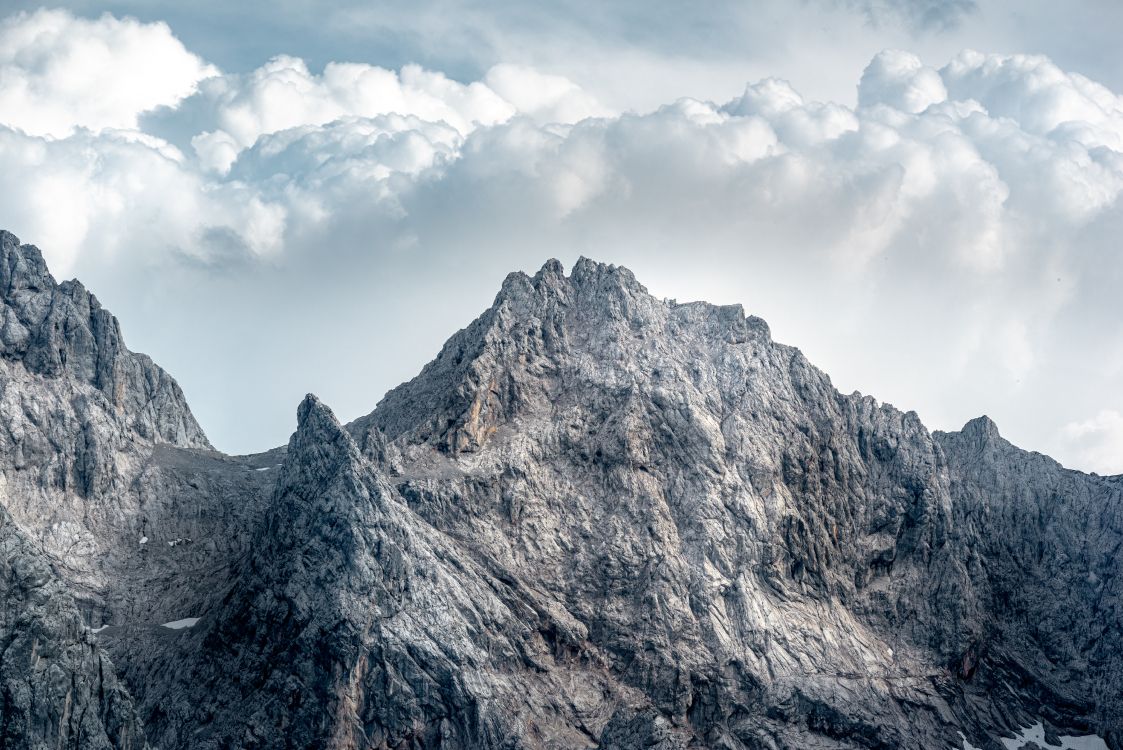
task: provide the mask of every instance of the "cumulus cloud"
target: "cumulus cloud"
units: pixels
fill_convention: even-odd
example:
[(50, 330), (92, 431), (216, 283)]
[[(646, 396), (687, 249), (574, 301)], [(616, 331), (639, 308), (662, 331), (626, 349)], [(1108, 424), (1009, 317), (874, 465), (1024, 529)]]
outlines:
[[(336, 62), (315, 73), (299, 58), (279, 57), (246, 74), (208, 76), (186, 98), (131, 126), (50, 136), (32, 134), (0, 109), (0, 187), (7, 195), (2, 224), (41, 244), (58, 273), (78, 273), (123, 315), (127, 329), (182, 379), (218, 443), (245, 450), (284, 440), (292, 400), (313, 387), (351, 416), (370, 409), (383, 389), (410, 375), (448, 333), (489, 302), (497, 280), (513, 267), (533, 268), (552, 255), (571, 261), (580, 253), (630, 265), (660, 293), (743, 302), (770, 321), (780, 338), (799, 344), (846, 389), (858, 388), (920, 412), (934, 427), (953, 428), (982, 411), (996, 415), (1005, 435), (1083, 466), (1107, 469), (1115, 439), (1111, 420), (1067, 427), (1075, 415), (1122, 409), (1119, 369), (1096, 368), (1095, 341), (1072, 335), (1073, 325), (1119, 325), (1103, 280), (1123, 276), (1123, 262), (1114, 251), (1123, 189), (1119, 96), (1042, 58), (965, 52), (938, 68), (905, 51), (877, 54), (860, 79), (858, 107), (810, 100), (785, 81), (765, 78), (726, 103), (685, 98), (642, 113), (611, 113), (572, 81), (524, 66), (494, 65), (480, 81), (462, 82), (412, 65), (396, 71)], [(185, 340), (222, 353), (202, 360)]]
[(416, 65), (406, 65), (399, 72), (359, 63), (329, 63), (320, 74), (312, 74), (303, 60), (280, 55), (247, 75), (219, 76), (203, 82), (197, 95), (184, 106), (218, 126), (192, 136), (191, 144), (204, 167), (220, 173), (228, 170), (241, 151), (251, 146), (262, 136), (304, 126), (320, 126), (347, 118), (373, 118), (385, 115), (409, 116), (428, 123), (440, 123), (465, 136), (478, 127), (497, 124), (519, 114), (543, 123), (570, 123), (609, 112), (570, 80), (516, 65), (494, 65), (484, 80), (463, 84)]
[(281, 56), (245, 76), (225, 76), (205, 82), (197, 96), (203, 106), (209, 110), (218, 127), (195, 136), (191, 142), (204, 164), (217, 171), (226, 171), (239, 151), (252, 145), (260, 136), (306, 125), (322, 125), (347, 117), (372, 117), (386, 114), (413, 115), (431, 122), (443, 122), (464, 135), (479, 125), (489, 125), (509, 119), (518, 110), (480, 81), (463, 86), (441, 74), (410, 65), (397, 72), (363, 64), (331, 62), (320, 75), (313, 75), (302, 60)]
[(948, 94), (940, 74), (935, 70), (924, 65), (917, 56), (900, 50), (888, 50), (879, 53), (865, 70), (859, 84), (859, 105), (864, 106), (883, 104), (904, 112), (915, 114), (923, 111), (933, 104), (946, 101)]
[(73, 271), (85, 252), (106, 262), (146, 260), (131, 253), (122, 258), (116, 257), (132, 248), (144, 248), (155, 262), (162, 255), (205, 263), (229, 260), (232, 253), (265, 258), (281, 250), (286, 209), (263, 199), (256, 188), (236, 182), (217, 184), (206, 181), (168, 144), (132, 133), (104, 132), (96, 136), (85, 131), (64, 139), (52, 139), (0, 128), (0, 188), (4, 195), (3, 219), (48, 249), (53, 272), (64, 276)]
[(5, 124), (35, 135), (66, 136), (76, 129), (135, 128), (140, 113), (165, 105), (173, 105), (192, 93), (199, 81), (218, 72), (182, 46), (165, 23), (143, 24), (131, 18), (119, 19), (107, 14), (95, 20), (77, 18), (61, 10), (40, 10), (33, 13), (21, 13), (0, 21), (0, 106)]
[(969, 49), (961, 53), (940, 71), (951, 96), (958, 100), (973, 100), (983, 102), (991, 116), (1008, 118), (1018, 123), (1021, 129), (1037, 135), (1048, 135), (1055, 132), (1057, 136), (1077, 140), (1086, 145), (1106, 145), (1116, 150), (1123, 148), (1123, 112), (1119, 97), (1105, 87), (1077, 73), (1066, 73), (1046, 57), (1038, 55), (989, 55)]
[(606, 116), (612, 113), (576, 84), (563, 76), (546, 74), (523, 65), (503, 63), (490, 67), (484, 79), (489, 87), (524, 114), (544, 123), (572, 123), (591, 117)]

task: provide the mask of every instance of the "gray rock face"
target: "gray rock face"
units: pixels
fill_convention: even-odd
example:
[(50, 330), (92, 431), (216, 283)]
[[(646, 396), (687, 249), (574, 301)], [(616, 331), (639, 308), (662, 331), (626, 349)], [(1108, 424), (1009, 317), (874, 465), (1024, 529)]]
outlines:
[[(1123, 747), (1123, 651), (1120, 602), (1123, 479), (1083, 475), (1009, 445), (985, 417), (954, 433), (929, 433), (915, 416), (861, 395), (842, 395), (795, 349), (772, 342), (767, 326), (739, 308), (657, 301), (626, 270), (581, 260), (568, 277), (554, 260), (534, 276), (509, 275), (492, 307), (450, 341), (418, 377), (390, 392), (371, 414), (345, 427), (312, 395), (299, 406), (297, 430), (286, 448), (247, 458), (211, 453), (175, 388), (153, 413), (127, 395), (104, 408), (98, 368), (68, 364), (102, 345), (83, 307), (68, 308), (51, 349), (68, 353), (42, 366), (24, 352), (5, 363), (0, 420), (11, 436), (3, 448), (3, 502), (43, 547), (90, 617), (112, 625), (93, 637), (114, 659), (153, 747), (498, 748), (871, 748), (1002, 747), (997, 739), (1040, 719), (1051, 733), (1100, 734), (1112, 748)], [(82, 481), (80, 396), (94, 404), (99, 440), (116, 441), (109, 472)], [(69, 415), (43, 444), (11, 402)], [(55, 528), (80, 528), (106, 560), (66, 552)], [(42, 268), (24, 248), (5, 267)], [(158, 623), (199, 616), (196, 626), (172, 631)]]
[[(0, 230), (0, 290), (4, 301), (0, 331), (3, 360), (22, 363), (28, 372), (50, 381), (65, 376), (81, 385), (90, 385), (105, 399), (95, 405), (125, 416), (129, 428), (141, 438), (194, 448), (211, 448), (209, 443), (188, 408), (178, 384), (148, 358), (126, 350), (117, 320), (76, 280), (55, 284), (37, 248), (20, 244), (17, 237)], [(93, 479), (82, 476), (80, 488), (89, 492)]]
[[(37, 250), (0, 231), (0, 502), (3, 512), (3, 553), (0, 568), (13, 576), (4, 586), (0, 636), (6, 693), (0, 713), (1, 747), (143, 747), (145, 737), (127, 692), (117, 683), (115, 670), (96, 643), (110, 631), (93, 635), (87, 627), (171, 621), (185, 609), (201, 608), (217, 587), (229, 586), (228, 561), (243, 552), (251, 529), (244, 516), (256, 517), (271, 481), (247, 463), (213, 453), (174, 380), (145, 357), (126, 350), (116, 321), (78, 282), (55, 283)], [(20, 570), (34, 562), (36, 587), (23, 586)]]
[(147, 747), (142, 726), (134, 711), (132, 700), (117, 678), (114, 666), (97, 644), (96, 637), (86, 627), (73, 600), (42, 554), (25, 538), (4, 509), (0, 508), (0, 633), (0, 747), (33, 749), (82, 748), (97, 749)]
[(81, 583), (84, 598), (106, 590), (112, 577), (108, 571), (138, 549), (140, 539), (149, 535), (146, 509), (142, 507), (143, 481), (157, 444), (205, 453), (211, 449), (174, 380), (146, 357), (129, 352), (122, 341), (118, 322), (76, 281), (55, 284), (36, 247), (22, 245), (9, 233), (0, 232), (0, 424), (0, 474), (5, 488), (5, 505), (18, 525), (62, 566), (74, 570), (73, 582)]
[(1123, 564), (1123, 477), (1102, 477), (1069, 471), (1044, 455), (1022, 451), (1000, 437), (994, 423), (984, 416), (967, 424), (960, 433), (934, 433), (948, 459), (956, 524), (971, 542), (973, 575), (978, 581), (985, 612), (970, 656), (983, 689), (994, 695), (1017, 691), (1054, 724), (1109, 735), (1117, 747), (1123, 740), (1123, 684), (1119, 677), (1123, 672), (1123, 585), (1119, 577)]

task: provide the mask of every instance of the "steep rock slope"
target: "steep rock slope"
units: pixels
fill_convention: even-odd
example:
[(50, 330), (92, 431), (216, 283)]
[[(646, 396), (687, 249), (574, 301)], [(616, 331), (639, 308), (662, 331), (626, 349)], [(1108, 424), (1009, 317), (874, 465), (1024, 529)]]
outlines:
[[(1115, 610), (1120, 532), (1117, 483), (1055, 468), (1062, 486), (1040, 485), (1039, 496), (1073, 506), (1046, 525), (1019, 505), (1021, 489), (1004, 489), (973, 475), (987, 459), (973, 424), (962, 434), (933, 439), (916, 417), (865, 397), (841, 395), (797, 350), (772, 342), (766, 325), (737, 308), (657, 301), (625, 270), (582, 260), (568, 277), (555, 261), (534, 276), (510, 275), (491, 309), (454, 337), (416, 379), (391, 392), (373, 413), (340, 430), (315, 400), (307, 400), (255, 548), (224, 605), (191, 634), (144, 649), (128, 669), (150, 723), (171, 744), (198, 746), (268, 746), (287, 736), (295, 747), (941, 747), (960, 742), (960, 732), (982, 748), (1043, 716), (1056, 728), (1097, 732), (1118, 745), (1119, 616)], [(998, 538), (1016, 539), (1027, 548), (1073, 540), (1094, 525), (1084, 555), (1050, 558), (1073, 580), (1101, 581), (1101, 599), (1074, 590), (1060, 620), (1044, 574), (1034, 577)], [(1011, 448), (993, 460), (1014, 484), (1040, 479), (1018, 473), (1026, 454)], [(172, 664), (194, 664), (171, 689), (159, 676)], [(1107, 626), (1066, 637), (1073, 619)], [(1079, 514), (1098, 503), (1104, 509), (1093, 520)], [(192, 709), (165, 717), (169, 705)], [(1009, 511), (979, 512), (990, 502)]]
[(228, 565), (248, 547), (249, 520), (259, 512), (273, 479), (255, 470), (263, 457), (230, 459), (212, 451), (174, 380), (146, 357), (127, 351), (117, 322), (77, 281), (55, 283), (38, 250), (0, 231), (0, 508), (3, 512), (4, 556), (0, 563), (11, 577), (2, 592), (5, 695), (0, 723), (4, 728), (4, 747), (141, 747), (144, 736), (139, 723), (129, 724), (132, 704), (97, 642), (108, 635), (100, 626), (112, 623), (163, 622), (205, 609), (229, 584)]
[[(498, 561), (513, 575), (543, 582), (615, 658), (620, 678), (652, 695), (656, 709), (706, 741), (814, 743), (797, 725), (850, 746), (935, 745), (954, 723), (982, 743), (1044, 714), (1063, 726), (1111, 735), (1120, 725), (1118, 571), (1121, 534), (1119, 480), (1086, 476), (1009, 446), (990, 460), (1005, 486), (975, 475), (988, 456), (970, 424), (960, 439), (933, 440), (917, 419), (866, 397), (841, 395), (796, 350), (771, 342), (765, 324), (735, 308), (653, 300), (627, 271), (582, 260), (568, 279), (554, 262), (532, 277), (511, 275), (492, 309), (454, 338), (417, 379), (390, 393), (374, 413), (351, 427), (360, 438), (382, 431), (387, 441), (372, 440), (371, 458), (388, 457), (401, 491), (421, 517)], [(1048, 549), (1049, 569), (1029, 572), (1012, 548)], [(741, 690), (764, 715), (738, 719)], [(996, 697), (992, 688), (1004, 675), (1012, 693)], [(769, 726), (762, 738), (738, 725)], [(1003, 513), (979, 512), (990, 504), (1006, 507)], [(1057, 581), (1075, 583), (1055, 596)]]
[(43, 555), (16, 526), (6, 511), (0, 506), (0, 748), (91, 750), (140, 750), (146, 747), (144, 732), (127, 691), (118, 682), (113, 665), (98, 646), (68, 592)]
[[(301, 405), (290, 445), (255, 457), (229, 457), (210, 451), (174, 384), (160, 370), (132, 378), (133, 361), (93, 300), (73, 283), (54, 286), (35, 249), (5, 239), (6, 316), (19, 321), (0, 379), (2, 501), (96, 623), (112, 624), (96, 636), (124, 675), (151, 743), (162, 748), (275, 747), (378, 748), (872, 748), (964, 746), (1001, 750), (998, 738), (1043, 718), (1049, 730), (1097, 734), (1121, 748), (1121, 480), (1074, 473), (1003, 442), (988, 419), (973, 421), (960, 433), (930, 434), (916, 417), (857, 394), (842, 395), (795, 349), (772, 342), (767, 326), (740, 308), (654, 300), (627, 270), (582, 259), (568, 276), (555, 260), (535, 275), (511, 274), (490, 309), (452, 339), (418, 377), (390, 392), (372, 413), (344, 427), (312, 396)], [(196, 626), (172, 631), (158, 623), (199, 616)]]
[(55, 282), (36, 247), (22, 244), (10, 233), (0, 232), (0, 459), (0, 494), (4, 505), (24, 532), (41, 544), (74, 593), (92, 625), (171, 620), (206, 607), (213, 590), (227, 580), (230, 561), (243, 553), (248, 543), (249, 519), (257, 517), (273, 478), (257, 471), (259, 459), (231, 459), (213, 451), (174, 380), (147, 357), (126, 349), (117, 320), (77, 281)]
[(259, 529), (260, 545), (248, 556), (236, 587), (216, 615), (164, 649), (142, 649), (159, 659), (129, 665), (130, 679), (144, 697), (149, 729), (163, 746), (218, 747), (520, 747), (519, 734), (549, 730), (548, 745), (559, 748), (587, 746), (591, 738), (573, 703), (591, 706), (593, 726), (604, 720), (595, 715), (608, 681), (600, 675), (548, 669), (551, 648), (538, 631), (581, 627), (550, 612), (550, 604), (493, 577), (458, 544), (414, 516), (375, 466), (361, 458), (358, 447), (326, 407), (310, 396), (299, 408), (299, 426), (290, 443), (272, 504)]
[(1067, 470), (1046, 456), (1020, 450), (1002, 438), (993, 422), (984, 416), (969, 423), (958, 433), (934, 433), (947, 457), (957, 525), (970, 540), (972, 575), (984, 585), (986, 612), (974, 644), (962, 668), (975, 669), (991, 699), (1010, 700), (1009, 693), (1026, 696), (1051, 721), (1085, 731), (1098, 730), (1120, 745), (1123, 713), (1123, 476), (1103, 477)]
[[(79, 385), (93, 387), (104, 399), (90, 406), (122, 415), (128, 427), (141, 438), (188, 447), (211, 448), (189, 409), (177, 384), (146, 356), (130, 352), (125, 348), (117, 320), (76, 280), (56, 284), (36, 247), (20, 244), (17, 237), (0, 230), (0, 292), (3, 296), (0, 330), (3, 360), (21, 364), (28, 373), (42, 377), (48, 384), (66, 378)], [(87, 466), (73, 478), (81, 491), (90, 492), (97, 486), (96, 466)]]

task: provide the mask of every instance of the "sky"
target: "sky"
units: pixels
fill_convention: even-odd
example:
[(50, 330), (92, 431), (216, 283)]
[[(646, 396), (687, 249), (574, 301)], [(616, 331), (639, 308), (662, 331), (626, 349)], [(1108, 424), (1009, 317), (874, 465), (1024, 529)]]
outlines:
[(580, 255), (627, 266), (658, 296), (739, 304), (770, 322), (774, 339), (800, 347), (845, 392), (858, 391), (918, 413), (931, 429), (955, 429), (984, 412), (1017, 445), (1050, 454), (1067, 466), (1107, 474), (1123, 473), (1123, 102), (1122, 3), (1019, 0), (863, 0), (497, 3), (489, 0), (370, 2), (79, 0), (50, 6), (9, 0), (0, 9), (0, 225), (41, 248), (57, 279), (78, 277), (119, 317), (129, 348), (147, 353), (176, 377), (215, 446), (230, 453), (261, 451), (287, 441), (302, 394), (315, 392), (346, 420), (369, 412), (388, 389), (416, 374), (446, 338), (488, 307), (508, 271), (534, 271), (553, 256), (570, 266)]

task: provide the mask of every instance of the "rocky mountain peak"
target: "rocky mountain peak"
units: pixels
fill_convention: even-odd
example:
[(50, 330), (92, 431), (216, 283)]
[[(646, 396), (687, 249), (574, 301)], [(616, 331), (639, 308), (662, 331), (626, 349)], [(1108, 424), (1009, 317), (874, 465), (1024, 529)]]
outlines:
[(992, 441), (1001, 438), (999, 430), (995, 422), (988, 415), (982, 415), (968, 421), (961, 429), (960, 434), (964, 437), (981, 442), (988, 441)]
[(314, 394), (308, 392), (298, 407), (297, 414), (297, 429), (293, 436), (292, 446), (298, 450), (303, 447), (324, 442), (334, 443), (347, 437), (333, 411)]
[(129, 417), (132, 429), (143, 439), (188, 447), (211, 448), (209, 442), (191, 412), (177, 382), (145, 356), (133, 353), (126, 348), (119, 323), (77, 279), (56, 284), (37, 247), (21, 244), (14, 234), (0, 231), (0, 353), (5, 360), (21, 364), (31, 374), (49, 379), (68, 377), (78, 384), (91, 386), (102, 395), (106, 411)]
[[(1007, 443), (984, 417), (953, 433), (929, 433), (915, 413), (838, 391), (798, 350), (772, 341), (767, 326), (737, 306), (655, 300), (628, 270), (582, 258), (569, 273), (554, 259), (533, 274), (511, 273), (489, 309), (452, 337), (417, 377), (390, 392), (371, 414), (345, 427), (314, 394), (302, 400), (288, 446), (247, 458), (164, 445), (141, 436), (187, 407), (170, 398), (149, 411), (129, 393), (148, 393), (129, 372), (162, 375), (124, 348), (114, 322), (78, 283), (54, 284), (34, 253), (7, 239), (4, 314), (23, 327), (0, 362), (5, 389), (63, 416), (43, 437), (29, 428), (25, 413), (0, 399), (2, 500), (19, 523), (9, 538), (48, 539), (58, 585), (82, 592), (89, 622), (112, 622), (102, 634), (85, 630), (74, 605), (53, 642), (78, 657), (103, 644), (136, 700), (135, 736), (166, 750), (287, 747), (523, 750), (858, 749), (973, 746), (988, 749), (1040, 719), (1047, 735), (1098, 734), (1112, 750), (1123, 747), (1123, 631), (1120, 627), (1123, 482), (1075, 473)], [(53, 738), (68, 712), (67, 669), (95, 688), (109, 660), (72, 658), (30, 678), (48, 718), (18, 726), (13, 746), (41, 728)], [(50, 566), (19, 562), (0, 575), (0, 642), (24, 625), (4, 613), (25, 609), (24, 590), (52, 577)], [(41, 649), (34, 638), (0, 654), (0, 678), (18, 687)], [(96, 731), (131, 716), (122, 687), (119, 713), (78, 691)], [(84, 535), (86, 553), (75, 553), (73, 529)]]
[(31, 245), (22, 245), (18, 237), (5, 230), (0, 230), (0, 291), (6, 298), (15, 293), (25, 290), (35, 292), (52, 286), (56, 283), (50, 273), (39, 249)]
[(599, 262), (581, 255), (572, 269), (571, 279), (574, 284), (580, 287), (615, 287), (628, 292), (638, 294), (647, 294), (647, 290), (626, 267)]
[(280, 486), (314, 488), (319, 483), (329, 481), (343, 471), (352, 469), (359, 462), (359, 450), (351, 435), (343, 428), (330, 408), (311, 393), (306, 395), (297, 410), (297, 428), (289, 441)]
[(668, 355), (675, 364), (709, 356), (726, 344), (755, 346), (759, 354), (772, 345), (768, 326), (759, 318), (747, 317), (741, 305), (680, 304), (654, 298), (628, 269), (581, 257), (567, 276), (561, 263), (551, 258), (532, 276), (518, 271), (507, 276), (491, 308), (454, 336), (417, 378), (390, 391), (374, 413), (357, 421), (351, 429), (357, 436), (370, 424), (376, 424), (391, 439), (407, 432), (448, 452), (474, 451), (506, 422), (525, 412), (547, 408), (572, 368), (593, 359), (601, 376), (617, 382), (648, 381), (666, 371)]
[(989, 416), (982, 415), (966, 422), (960, 431), (952, 432), (934, 432), (933, 436), (944, 448), (964, 460), (982, 464), (992, 464), (1011, 452), (1018, 450), (1002, 437), (996, 424)]
[(551, 258), (545, 262), (534, 278), (544, 278), (549, 277), (557, 279), (563, 279), (565, 275), (564, 265), (556, 258)]
[(520, 271), (509, 274), (503, 284), (492, 309), (506, 305), (524, 316), (542, 312), (542, 305), (549, 307), (550, 303), (573, 304), (600, 307), (622, 298), (635, 297), (649, 297), (647, 290), (627, 268), (595, 261), (582, 256), (577, 261), (568, 277), (561, 262), (550, 258), (532, 277)]

